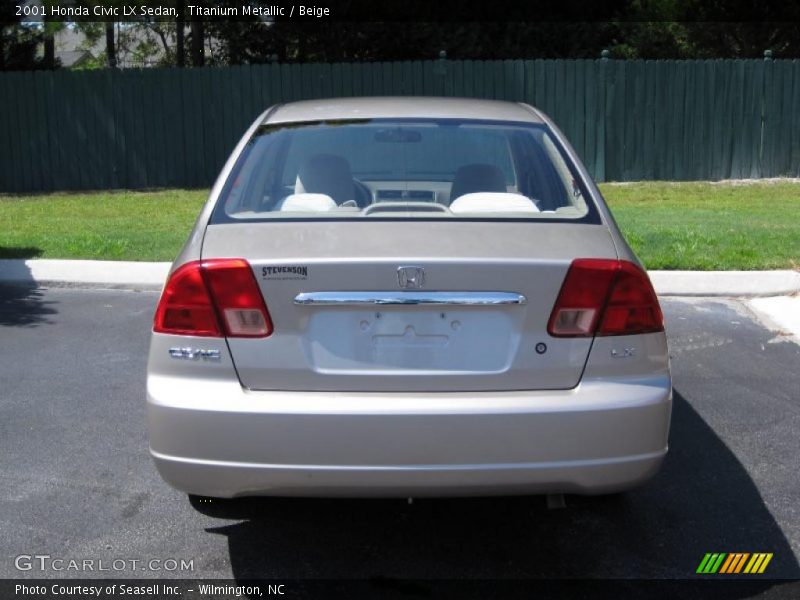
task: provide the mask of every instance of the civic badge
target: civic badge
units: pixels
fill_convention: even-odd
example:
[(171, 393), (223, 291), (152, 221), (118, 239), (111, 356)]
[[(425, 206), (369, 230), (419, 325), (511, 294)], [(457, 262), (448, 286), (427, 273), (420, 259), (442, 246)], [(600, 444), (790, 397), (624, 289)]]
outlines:
[(397, 269), (398, 282), (400, 287), (406, 289), (418, 289), (423, 287), (425, 280), (425, 275), (424, 268), (411, 266), (402, 266)]

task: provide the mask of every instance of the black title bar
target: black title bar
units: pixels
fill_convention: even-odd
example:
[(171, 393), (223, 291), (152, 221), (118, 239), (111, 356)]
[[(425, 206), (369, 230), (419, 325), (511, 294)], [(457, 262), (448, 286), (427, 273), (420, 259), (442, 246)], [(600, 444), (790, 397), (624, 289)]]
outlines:
[[(632, 10), (629, 0), (612, 0), (601, 4), (581, 0), (481, 0), (314, 0), (304, 3), (280, 1), (233, 0), (1, 0), (12, 4), (10, 11), (17, 22), (39, 23), (44, 20), (66, 22), (176, 21), (181, 14), (184, 21), (261, 21), (267, 23), (279, 21), (331, 23), (336, 22), (559, 22), (660, 21), (664, 18), (659, 14)], [(779, 5), (773, 2), (769, 10), (760, 10), (756, 5), (746, 7), (731, 0), (719, 3), (732, 5), (719, 14), (702, 13), (690, 18), (696, 21), (767, 22), (800, 22), (800, 3), (785, 2)]]

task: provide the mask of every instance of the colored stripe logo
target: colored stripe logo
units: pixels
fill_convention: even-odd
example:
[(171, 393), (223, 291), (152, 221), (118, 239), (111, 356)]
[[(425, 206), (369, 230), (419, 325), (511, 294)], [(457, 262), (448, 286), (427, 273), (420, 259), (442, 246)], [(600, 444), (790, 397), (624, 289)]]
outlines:
[(764, 573), (773, 556), (773, 553), (745, 553), (738, 552), (734, 553), (706, 553), (695, 573), (702, 574), (760, 574)]

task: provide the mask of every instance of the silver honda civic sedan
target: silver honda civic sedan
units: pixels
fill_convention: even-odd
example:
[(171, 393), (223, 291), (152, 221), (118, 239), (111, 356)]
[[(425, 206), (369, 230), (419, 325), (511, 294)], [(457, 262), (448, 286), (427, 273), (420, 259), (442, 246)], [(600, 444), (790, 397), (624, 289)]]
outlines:
[(271, 107), (255, 120), (226, 163), (186, 244), (173, 265), (156, 310), (147, 372), (147, 402), (151, 453), (162, 478), (181, 491), (204, 496), (439, 496), (558, 493), (596, 494), (616, 492), (639, 485), (656, 472), (667, 451), (672, 395), (668, 353), (661, 309), (648, 277), (621, 235), (597, 187), (561, 133), (545, 115), (528, 105), (487, 100), (397, 97), (301, 101)]

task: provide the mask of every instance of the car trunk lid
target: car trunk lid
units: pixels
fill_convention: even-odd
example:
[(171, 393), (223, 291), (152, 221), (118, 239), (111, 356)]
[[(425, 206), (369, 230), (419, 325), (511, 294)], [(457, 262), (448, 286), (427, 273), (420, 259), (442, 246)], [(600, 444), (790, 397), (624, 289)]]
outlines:
[(571, 261), (575, 258), (618, 258), (610, 234), (604, 226), (559, 223), (456, 222), (425, 220), (279, 222), (211, 225), (206, 229), (202, 258), (245, 257), (252, 267), (274, 325), (274, 332), (267, 338), (228, 338), (228, 343), (242, 385), (257, 390), (336, 391), (453, 391), (567, 389), (578, 384), (591, 346), (592, 338), (555, 338), (547, 335), (548, 320)]

